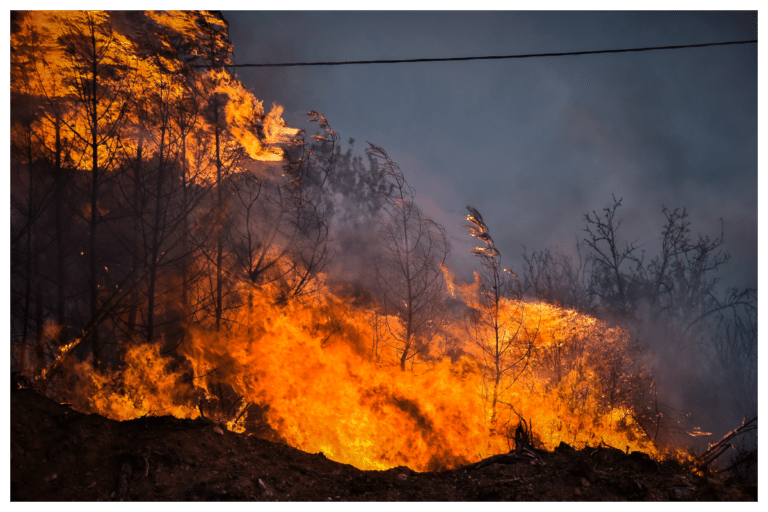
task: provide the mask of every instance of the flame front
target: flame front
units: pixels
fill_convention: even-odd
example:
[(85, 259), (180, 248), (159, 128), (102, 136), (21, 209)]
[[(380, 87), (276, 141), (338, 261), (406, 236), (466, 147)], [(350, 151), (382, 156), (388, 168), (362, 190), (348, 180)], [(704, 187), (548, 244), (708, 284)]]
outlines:
[(340, 319), (341, 301), (329, 295), (322, 305), (295, 303), (276, 310), (263, 295), (241, 327), (230, 332), (221, 344), (211, 343), (210, 335), (197, 334), (188, 356), (196, 368), (222, 367), (225, 380), (251, 401), (269, 404), (268, 421), (289, 443), (306, 451), (322, 452), (330, 458), (366, 469), (383, 469), (406, 464), (416, 469), (452, 465), (474, 459), (477, 447), (488, 453), (486, 432), (482, 424), (483, 410), (477, 394), (470, 361), (453, 364), (444, 359), (422, 373), (401, 372), (396, 366), (378, 365), (370, 361), (368, 347), (369, 331), (365, 311), (349, 311)]
[[(82, 409), (122, 420), (150, 414), (171, 414), (192, 419), (199, 416), (198, 397), (216, 398), (217, 386), (227, 385), (246, 403), (260, 405), (270, 426), (291, 446), (365, 469), (386, 469), (402, 465), (420, 471), (454, 467), (511, 449), (509, 434), (519, 419), (507, 408), (496, 426), (490, 424), (491, 415), (483, 391), (483, 374), (471, 346), (466, 344), (467, 354), (453, 361), (448, 358), (418, 360), (414, 371), (400, 371), (395, 354), (381, 354), (378, 362), (372, 360), (370, 346), (373, 335), (370, 319), (375, 311), (347, 306), (344, 301), (325, 288), (319, 300), (295, 300), (277, 307), (269, 294), (250, 291), (252, 301), (226, 333), (195, 332), (190, 343), (179, 347), (186, 361), (182, 366), (145, 345), (128, 351), (125, 370), (107, 377), (94, 372), (83, 362), (72, 368), (79, 381), (67, 399)], [(612, 361), (626, 349), (627, 333), (607, 326), (591, 317), (542, 303), (528, 302), (506, 305), (525, 315), (528, 327), (538, 332), (536, 342), (537, 360), (530, 371), (506, 387), (503, 400), (531, 425), (535, 440), (550, 450), (562, 441), (579, 448), (601, 444), (658, 454), (655, 446), (633, 418), (633, 411), (621, 404), (610, 405), (599, 365)], [(243, 431), (244, 415), (228, 425), (231, 430)], [(557, 349), (562, 353), (559, 371), (550, 364)], [(566, 356), (567, 351), (582, 351), (579, 357)]]

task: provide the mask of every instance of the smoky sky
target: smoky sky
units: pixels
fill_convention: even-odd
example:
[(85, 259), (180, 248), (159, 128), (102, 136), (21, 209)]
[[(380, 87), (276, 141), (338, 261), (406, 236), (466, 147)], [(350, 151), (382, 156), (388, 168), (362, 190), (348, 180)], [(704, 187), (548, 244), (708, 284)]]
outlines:
[[(521, 271), (523, 246), (530, 250), (551, 247), (573, 254), (575, 241), (583, 236), (584, 214), (611, 205), (613, 195), (622, 199), (620, 237), (640, 244), (648, 256), (657, 253), (663, 221), (662, 206), (688, 209), (692, 232), (716, 237), (724, 229), (726, 249), (733, 258), (719, 275), (725, 285), (757, 287), (757, 44), (662, 51), (506, 60), (276, 68), (238, 68), (238, 77), (268, 108), (273, 102), (284, 106), (287, 124), (305, 129), (308, 110), (321, 111), (344, 141), (355, 138), (354, 151), (362, 155), (367, 140), (386, 149), (416, 191), (419, 205), (448, 230), (453, 246), (451, 266), (466, 277), (474, 266), (466, 223), (466, 204), (480, 209), (506, 265)], [(226, 12), (237, 63), (261, 63), (450, 57), (580, 51), (757, 39), (757, 15), (753, 12), (302, 12)]]

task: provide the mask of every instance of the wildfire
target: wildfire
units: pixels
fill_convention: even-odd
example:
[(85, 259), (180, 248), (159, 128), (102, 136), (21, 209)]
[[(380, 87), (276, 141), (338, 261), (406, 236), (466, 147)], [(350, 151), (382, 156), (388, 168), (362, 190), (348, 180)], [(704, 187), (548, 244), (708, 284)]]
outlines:
[[(146, 271), (140, 278), (125, 270), (125, 283), (144, 280), (131, 297), (110, 312), (115, 326), (126, 327), (117, 364), (94, 370), (91, 361), (65, 356), (77, 349), (84, 336), (56, 350), (50, 367), (57, 370), (48, 392), (80, 409), (119, 420), (170, 414), (180, 418), (213, 417), (235, 432), (246, 432), (254, 420), (265, 421), (287, 444), (365, 469), (385, 469), (402, 465), (421, 471), (453, 467), (511, 449), (516, 426), (525, 422), (537, 444), (551, 450), (563, 441), (578, 448), (601, 444), (657, 455), (656, 447), (644, 430), (635, 404), (651, 387), (626, 332), (583, 314), (540, 302), (501, 297), (493, 336), (478, 326), (482, 282), (461, 284), (444, 268), (445, 282), (461, 313), (447, 314), (446, 324), (423, 335), (406, 325), (395, 314), (383, 312), (374, 298), (359, 304), (326, 283), (322, 273), (308, 270), (326, 248), (291, 254), (288, 246), (302, 237), (322, 239), (326, 225), (317, 208), (307, 208), (308, 196), (299, 194), (269, 206), (266, 183), (232, 180), (232, 195), (244, 206), (243, 220), (222, 228), (227, 205), (222, 182), (208, 201), (191, 202), (192, 183), (228, 173), (235, 179), (245, 160), (280, 161), (284, 155), (279, 146), (298, 134), (282, 120), (282, 107), (275, 104), (270, 112), (227, 71), (226, 22), (208, 13), (122, 13), (44, 12), (23, 17), (12, 35), (12, 90), (16, 99), (44, 104), (46, 114), (13, 124), (34, 133), (58, 165), (69, 156), (68, 168), (91, 172), (90, 202), (82, 202), (83, 231), (93, 238), (93, 263), (98, 234), (106, 233), (110, 209), (128, 205), (123, 215), (114, 214), (112, 231), (136, 229), (121, 242), (127, 246), (143, 244), (124, 265)], [(185, 334), (177, 346), (162, 353), (163, 335), (154, 330), (161, 294), (165, 293), (165, 309), (175, 308), (174, 282), (207, 262), (219, 271), (217, 280), (184, 281), (183, 296), (199, 298), (193, 312), (177, 323)], [(109, 306), (107, 287), (118, 289), (119, 265), (90, 269), (92, 311)], [(294, 287), (295, 296), (273, 290), (295, 277), (297, 282), (314, 279), (312, 287)], [(414, 338), (412, 358), (399, 357), (397, 340)], [(486, 349), (495, 343), (511, 349), (497, 355), (495, 376)], [(240, 229), (244, 242), (224, 252), (225, 237)], [(490, 244), (474, 251), (498, 259), (498, 251)], [(203, 317), (205, 308), (215, 309), (217, 330)], [(302, 217), (289, 229), (281, 225), (291, 213)], [(323, 152), (310, 152), (295, 161), (307, 164)], [(491, 235), (479, 229), (471, 234), (488, 243)], [(497, 371), (501, 357), (512, 358), (504, 371)], [(418, 302), (405, 303), (407, 316), (418, 309)], [(101, 194), (112, 182), (122, 184), (110, 194)], [(294, 187), (310, 186), (311, 180), (294, 179)], [(268, 248), (256, 238), (270, 232)], [(221, 297), (226, 278), (230, 303)], [(89, 54), (101, 61), (84, 66)], [(94, 332), (98, 333), (99, 315), (93, 315)], [(195, 241), (198, 263), (190, 256)], [(151, 326), (138, 336), (141, 322)], [(99, 65), (103, 75), (88, 75)], [(207, 63), (199, 66), (181, 65), (190, 61)], [(483, 219), (467, 217), (479, 227)], [(22, 164), (32, 167), (31, 155)]]

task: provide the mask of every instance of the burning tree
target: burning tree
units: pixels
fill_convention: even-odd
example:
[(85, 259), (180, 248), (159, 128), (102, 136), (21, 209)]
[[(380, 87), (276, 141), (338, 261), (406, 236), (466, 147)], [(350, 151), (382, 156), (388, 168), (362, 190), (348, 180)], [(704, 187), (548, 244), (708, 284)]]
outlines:
[(369, 143), (368, 153), (379, 160), (379, 169), (393, 184), (393, 194), (385, 198), (384, 210), (386, 217), (380, 228), (383, 253), (375, 262), (377, 281), (387, 314), (394, 314), (403, 321), (402, 329), (388, 322), (389, 333), (396, 342), (401, 370), (405, 370), (407, 362), (412, 361), (419, 350), (423, 350), (439, 326), (442, 294), (444, 289), (442, 268), (448, 255), (450, 248), (446, 233), (440, 225), (425, 215), (414, 202), (414, 191), (406, 182), (398, 165), (392, 161), (382, 148)]
[[(108, 302), (104, 296), (103, 260), (100, 249), (100, 229), (105, 220), (102, 185), (108, 175), (120, 171), (112, 156), (117, 150), (120, 129), (129, 106), (129, 93), (133, 76), (123, 56), (131, 43), (113, 31), (107, 16), (103, 13), (82, 12), (63, 16), (53, 15), (51, 21), (58, 26), (58, 55), (49, 56), (53, 65), (53, 73), (62, 75), (57, 78), (70, 93), (67, 104), (71, 116), (56, 115), (57, 119), (62, 119), (74, 138), (81, 142), (79, 159), (89, 162), (90, 181), (89, 185), (88, 230), (88, 278), (91, 340), (94, 367), (98, 368), (101, 362), (100, 324)], [(53, 108), (59, 107), (61, 103), (51, 102)]]
[(328, 263), (329, 208), (324, 187), (326, 178), (334, 169), (333, 154), (339, 137), (331, 128), (323, 115), (311, 111), (312, 122), (319, 122), (324, 131), (323, 135), (315, 136), (315, 142), (307, 142), (303, 131), (294, 139), (286, 154), (286, 161), (282, 173), (247, 170), (232, 176), (230, 183), (233, 198), (228, 213), (231, 226), (229, 236), (237, 266), (242, 268), (248, 281), (255, 287), (271, 289), (277, 303), (308, 293), (312, 284)]
[[(225, 52), (216, 41), (226, 41), (226, 22), (214, 13), (168, 13), (48, 12), (14, 13), (12, 27), (13, 124), (12, 157), (14, 176), (12, 183), (14, 266), (26, 270), (13, 286), (14, 340), (23, 356), (32, 330), (37, 332), (39, 352), (50, 351), (37, 362), (37, 370), (58, 357), (58, 346), (77, 347), (86, 339), (94, 365), (115, 363), (125, 342), (140, 338), (161, 343), (190, 318), (189, 303), (193, 296), (192, 317), (209, 303), (201, 293), (201, 272), (213, 233), (205, 219), (220, 210), (221, 201), (210, 199), (212, 172), (243, 165), (245, 155), (249, 161), (282, 159), (282, 149), (275, 147), (297, 133), (283, 124), (279, 108), (267, 115), (259, 102), (221, 68), (215, 73), (198, 65), (211, 62), (210, 51)], [(215, 97), (221, 115), (206, 118), (198, 105)], [(37, 261), (56, 261), (56, 266), (36, 269)], [(39, 218), (53, 219), (53, 230), (37, 222)], [(33, 371), (24, 357), (19, 357), (22, 371)], [(191, 147), (187, 142), (189, 135), (202, 143)], [(111, 339), (104, 347), (100, 340), (106, 332)], [(174, 310), (177, 303), (185, 305), (180, 316)], [(57, 311), (55, 324), (50, 317), (51, 309)], [(51, 291), (46, 282), (56, 283)], [(79, 330), (77, 338), (67, 338)]]
[(485, 381), (486, 395), (490, 395), (491, 419), (492, 430), (496, 427), (497, 405), (500, 397), (508, 387), (516, 381), (527, 367), (532, 355), (537, 328), (524, 320), (525, 312), (523, 304), (520, 300), (520, 287), (518, 278), (510, 269), (502, 268), (499, 253), (479, 211), (467, 205), (470, 234), (482, 241), (484, 245), (474, 248), (473, 253), (481, 260), (481, 272), (476, 273), (476, 281), (479, 286), (477, 301), (473, 301), (470, 316), (471, 334), (474, 341), (481, 350), (483, 367), (487, 376)]

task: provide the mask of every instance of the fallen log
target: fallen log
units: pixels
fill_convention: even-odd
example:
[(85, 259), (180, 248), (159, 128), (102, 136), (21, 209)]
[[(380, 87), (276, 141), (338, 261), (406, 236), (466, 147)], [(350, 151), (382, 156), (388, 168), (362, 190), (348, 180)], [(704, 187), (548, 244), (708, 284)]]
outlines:
[(508, 453), (495, 455), (464, 467), (465, 469), (470, 470), (478, 469), (489, 466), (493, 464), (511, 464), (521, 462), (527, 462), (533, 459), (541, 460), (541, 456), (533, 449), (525, 447), (521, 447), (519, 451), (512, 451)]
[(496, 463), (503, 464), (511, 464), (517, 462), (521, 462), (522, 460), (515, 452), (511, 452), (504, 454), (498, 454), (469, 465), (465, 466), (465, 469), (470, 470), (478, 469), (489, 466)]
[(704, 453), (697, 458), (695, 464), (698, 469), (703, 471), (713, 462), (722, 455), (730, 448), (733, 448), (733, 443), (729, 442), (739, 435), (756, 430), (757, 428), (757, 416), (748, 421), (744, 418), (742, 425), (727, 434), (719, 441), (710, 446)]

